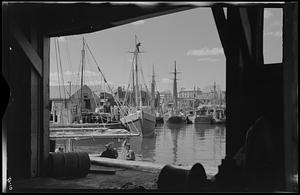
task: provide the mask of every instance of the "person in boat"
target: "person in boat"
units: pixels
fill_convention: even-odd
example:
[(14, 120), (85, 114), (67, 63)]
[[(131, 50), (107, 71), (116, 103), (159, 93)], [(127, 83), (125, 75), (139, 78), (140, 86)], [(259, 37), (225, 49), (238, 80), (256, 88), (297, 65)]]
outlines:
[(134, 154), (133, 150), (130, 149), (130, 144), (128, 143), (127, 142), (125, 146), (126, 148), (126, 160), (135, 160), (135, 152)]
[(113, 158), (115, 159), (118, 158), (118, 153), (116, 149), (117, 148), (112, 147), (115, 145), (113, 144), (115, 143), (111, 142), (105, 145), (106, 149), (100, 156), (100, 157)]
[(64, 152), (62, 147), (59, 147), (54, 151), (58, 153), (63, 153)]
[(129, 142), (128, 139), (129, 138), (126, 138), (123, 144), (123, 145), (125, 148), (125, 159), (128, 160), (135, 160), (135, 155), (134, 151), (129, 148), (131, 147)]

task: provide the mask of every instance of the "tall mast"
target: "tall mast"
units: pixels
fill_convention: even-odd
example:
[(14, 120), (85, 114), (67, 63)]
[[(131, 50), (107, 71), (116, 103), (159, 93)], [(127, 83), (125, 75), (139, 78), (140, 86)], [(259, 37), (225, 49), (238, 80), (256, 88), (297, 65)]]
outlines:
[(216, 84), (214, 80), (214, 104), (217, 104), (216, 91)]
[(195, 110), (195, 104), (196, 94), (195, 85), (194, 87), (194, 95), (193, 106), (193, 110)]
[(139, 50), (140, 43), (137, 43), (137, 37), (135, 34), (135, 47), (136, 45), (135, 52), (135, 74), (136, 72), (135, 78), (136, 76), (135, 80), (136, 78), (135, 89), (135, 96), (136, 106), (140, 105), (139, 104), (139, 91), (138, 76), (138, 61), (137, 63)]
[(176, 78), (177, 74), (176, 67), (176, 62), (175, 60), (175, 66), (174, 77), (173, 90), (173, 94), (175, 103), (175, 107), (174, 107), (176, 111), (177, 107), (177, 76)]
[(132, 63), (132, 83), (133, 81), (132, 86), (132, 92), (131, 101), (133, 106), (135, 103), (135, 101), (133, 101), (134, 97), (133, 95), (135, 94), (135, 79), (134, 72), (135, 68), (134, 67), (134, 63)]
[(156, 85), (155, 80), (154, 65), (153, 63), (153, 72), (152, 76), (151, 91), (151, 104), (152, 110), (155, 106), (155, 83)]
[(80, 119), (82, 119), (82, 101), (83, 91), (82, 89), (83, 85), (83, 81), (84, 65), (85, 55), (84, 44), (85, 46), (84, 38), (82, 38), (83, 44), (82, 50), (81, 52), (82, 56), (82, 60), (81, 75), (81, 89), (80, 104)]

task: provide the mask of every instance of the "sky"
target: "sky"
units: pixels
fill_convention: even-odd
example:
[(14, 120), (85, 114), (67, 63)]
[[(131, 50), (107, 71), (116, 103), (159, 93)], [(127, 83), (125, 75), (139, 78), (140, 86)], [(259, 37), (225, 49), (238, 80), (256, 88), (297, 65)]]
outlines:
[[(130, 74), (132, 63), (133, 54), (127, 51), (134, 51), (134, 40), (136, 35), (141, 43), (140, 50), (144, 51), (139, 57), (139, 65), (142, 69), (144, 78), (139, 81), (145, 83), (150, 90), (150, 85), (152, 73), (152, 67), (154, 66), (158, 91), (172, 90), (174, 65), (174, 61), (176, 61), (177, 69), (180, 73), (178, 76), (178, 92), (181, 88), (190, 89), (197, 87), (203, 89), (208, 86), (213, 85), (214, 81), (222, 90), (226, 90), (225, 61), (225, 57), (212, 13), (210, 8), (196, 8), (193, 9), (147, 19), (124, 25), (96, 32), (79, 35), (60, 37), (58, 39), (60, 51), (62, 71), (56, 60), (54, 38), (51, 39), (50, 50), (50, 85), (57, 85), (63, 83), (61, 73), (59, 79), (57, 73), (63, 72), (63, 78), (65, 85), (69, 81), (74, 85), (80, 85), (80, 79), (79, 75), (81, 62), (82, 37), (84, 37), (96, 60), (111, 87), (121, 86), (127, 86), (130, 81)], [(264, 55), (265, 63), (281, 62), (282, 54), (282, 11), (279, 9), (265, 9), (264, 18)], [(84, 83), (90, 85), (96, 85), (103, 84), (103, 80), (91, 56), (88, 53), (85, 69), (85, 74)]]

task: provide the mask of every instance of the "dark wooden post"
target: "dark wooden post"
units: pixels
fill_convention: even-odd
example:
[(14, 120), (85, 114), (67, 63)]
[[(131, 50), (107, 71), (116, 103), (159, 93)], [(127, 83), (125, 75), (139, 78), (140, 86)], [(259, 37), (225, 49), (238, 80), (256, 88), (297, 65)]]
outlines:
[(43, 40), (43, 60), (42, 58), (43, 63), (43, 67), (42, 88), (42, 133), (41, 135), (42, 141), (41, 145), (43, 150), (42, 151), (42, 170), (41, 174), (44, 175), (46, 174), (47, 159), (49, 155), (50, 150), (49, 129), (50, 110), (49, 99), (49, 86), (50, 66), (50, 37), (43, 35), (42, 42)]
[[(284, 133), (285, 167), (285, 186), (287, 191), (298, 191), (298, 3), (288, 3), (284, 6), (283, 13), (283, 72), (284, 80), (283, 78), (284, 110)], [(297, 176), (297, 183), (296, 180), (296, 174)]]

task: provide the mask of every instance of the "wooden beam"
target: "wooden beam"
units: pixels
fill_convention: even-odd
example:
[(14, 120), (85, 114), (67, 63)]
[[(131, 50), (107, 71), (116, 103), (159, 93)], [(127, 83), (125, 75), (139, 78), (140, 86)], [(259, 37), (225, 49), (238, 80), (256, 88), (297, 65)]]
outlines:
[(43, 41), (42, 47), (43, 49), (43, 67), (42, 88), (42, 123), (41, 136), (42, 140), (41, 142), (42, 152), (41, 156), (42, 160), (42, 175), (46, 175), (46, 172), (45, 172), (47, 164), (47, 160), (49, 155), (50, 150), (49, 129), (49, 122), (50, 116), (49, 118), (50, 113), (49, 104), (49, 86), (50, 66), (50, 38), (45, 36), (44, 36), (42, 41)]
[(228, 43), (229, 45), (228, 32), (228, 27), (227, 22), (225, 16), (225, 14), (222, 7), (218, 7), (214, 6), (210, 9), (212, 9), (212, 11), (216, 25), (220, 39), (226, 57), (229, 58), (229, 48)]
[(42, 60), (26, 38), (26, 36), (22, 33), (17, 24), (13, 21), (10, 24), (10, 30), (14, 38), (20, 46), (32, 64), (35, 70), (38, 72), (39, 76), (42, 76)]
[(284, 136), (284, 140), (285, 180), (285, 186), (287, 191), (296, 192), (298, 191), (298, 116), (297, 118), (298, 112), (298, 3), (287, 3), (283, 10), (283, 76), (284, 112)]
[(244, 32), (244, 37), (245, 37), (248, 50), (248, 53), (251, 58), (252, 56), (252, 40), (251, 27), (247, 11), (247, 9), (255, 9), (253, 8), (239, 8), (239, 13), (240, 15), (242, 28)]

